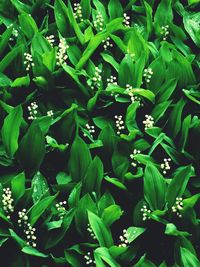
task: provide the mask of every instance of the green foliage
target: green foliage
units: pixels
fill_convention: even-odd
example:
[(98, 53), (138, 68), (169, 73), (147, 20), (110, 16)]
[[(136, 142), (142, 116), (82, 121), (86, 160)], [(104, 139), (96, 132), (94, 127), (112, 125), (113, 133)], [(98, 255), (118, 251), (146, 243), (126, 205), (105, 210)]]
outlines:
[(200, 94), (199, 88), (200, 46), (200, 0), (180, 1), (165, 0), (157, 1), (82, 0), (78, 2), (59, 0), (0, 0), (0, 262), (6, 267), (81, 267), (86, 266), (109, 267), (156, 267), (177, 267), (200, 266), (199, 242), (200, 234), (200, 181), (199, 163), (200, 157), (200, 120), (199, 116)]

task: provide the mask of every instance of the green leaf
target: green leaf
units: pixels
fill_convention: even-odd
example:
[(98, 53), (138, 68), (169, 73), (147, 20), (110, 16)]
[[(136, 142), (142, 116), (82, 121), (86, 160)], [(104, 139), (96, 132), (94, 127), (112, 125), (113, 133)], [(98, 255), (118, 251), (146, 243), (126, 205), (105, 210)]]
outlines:
[(167, 235), (176, 236), (180, 236), (180, 237), (185, 236), (189, 236), (192, 235), (187, 232), (185, 232), (177, 230), (177, 228), (174, 224), (170, 223), (169, 222), (166, 226), (165, 233)]
[(177, 104), (175, 105), (170, 114), (169, 117), (168, 125), (170, 130), (170, 135), (174, 138), (176, 137), (179, 132), (181, 128), (182, 120), (182, 115), (183, 109), (186, 103), (186, 101), (185, 100), (181, 98)]
[(14, 80), (11, 85), (11, 87), (21, 87), (25, 86), (23, 87), (28, 87), (30, 83), (30, 78), (28, 74), (27, 76), (19, 77)]
[(172, 207), (176, 200), (176, 197), (181, 197), (183, 194), (185, 190), (190, 177), (192, 176), (193, 171), (193, 167), (190, 165), (189, 165), (181, 168), (179, 171), (171, 181), (167, 191), (166, 198), (170, 209), (170, 207)]
[(32, 18), (30, 14), (22, 13), (24, 14), (19, 15), (19, 22), (22, 30), (25, 35), (28, 39), (32, 39), (35, 34), (36, 33), (38, 32), (38, 28), (36, 23), (33, 18)]
[(55, 18), (56, 24), (60, 33), (65, 37), (66, 37), (70, 36), (71, 32), (70, 28), (70, 24), (68, 15), (68, 11), (67, 7), (63, 1), (61, 0), (56, 0), (54, 3), (54, 8)]
[(129, 243), (133, 242), (138, 237), (146, 231), (146, 229), (141, 227), (134, 227), (132, 226), (128, 228), (126, 232), (127, 236), (127, 239)]
[(22, 48), (23, 46), (21, 45), (19, 46), (17, 46), (14, 48), (8, 53), (6, 55), (0, 62), (0, 73), (4, 71), (15, 59), (20, 53), (21, 51), (22, 53)]
[(133, 85), (134, 75), (134, 65), (130, 55), (127, 54), (123, 59), (120, 64), (119, 69), (119, 84), (120, 86), (125, 88), (126, 84), (128, 84)]
[[(103, 247), (99, 247), (101, 248), (97, 248), (94, 252), (94, 254), (96, 266), (102, 266), (100, 267), (107, 266), (116, 267), (120, 267), (120, 266), (117, 262), (111, 255), (108, 249)], [(106, 264), (105, 266), (103, 262), (107, 263)]]
[(136, 114), (137, 110), (139, 107), (139, 103), (137, 102), (130, 104), (127, 110), (126, 116), (125, 123), (126, 126), (129, 131), (129, 132), (134, 131), (137, 127), (138, 129), (136, 122), (135, 117), (136, 119)]
[(9, 229), (10, 235), (12, 238), (14, 240), (19, 244), (21, 248), (25, 247), (26, 245), (26, 241), (22, 239), (22, 238), (11, 229)]
[(156, 25), (157, 24), (161, 26), (159, 27), (167, 25), (168, 23), (172, 21), (173, 17), (172, 6), (171, 0), (163, 0), (161, 1), (160, 1), (155, 13), (154, 20)]
[(25, 171), (31, 175), (38, 171), (41, 164), (45, 155), (45, 138), (40, 128), (37, 123), (38, 122), (33, 122), (29, 128), (26, 134), (21, 141), (19, 146), (18, 153), (18, 158), (20, 163)]
[(199, 28), (200, 12), (196, 12), (191, 13), (187, 12), (184, 12), (183, 16), (183, 20), (184, 26), (187, 32), (190, 36), (194, 43), (199, 47), (200, 47), (200, 41)]
[(92, 161), (88, 167), (87, 171), (84, 178), (83, 179), (82, 184), (83, 182), (83, 191), (86, 192), (90, 192), (92, 193), (93, 191), (98, 193), (99, 195), (100, 191), (100, 188), (104, 173), (103, 166), (102, 162), (98, 156), (96, 156), (93, 161)]
[(43, 258), (47, 258), (48, 256), (48, 255), (43, 253), (32, 247), (25, 246), (24, 248), (23, 246), (22, 252), (29, 255)]
[(0, 55), (2, 55), (4, 51), (7, 46), (9, 40), (11, 36), (13, 28), (12, 27), (8, 27), (10, 28), (7, 28), (5, 32), (1, 35), (0, 40)]
[(73, 220), (74, 216), (74, 209), (70, 209), (72, 210), (67, 211), (63, 219), (63, 224), (62, 222), (61, 228), (50, 230), (52, 231), (48, 233), (48, 237), (46, 241), (45, 249), (49, 249), (55, 246), (64, 238), (66, 233), (70, 226)]
[(107, 226), (109, 227), (122, 216), (123, 212), (120, 207), (119, 205), (114, 205), (114, 204), (110, 206), (106, 208), (105, 208), (102, 214), (102, 219)]
[(7, 87), (11, 85), (12, 81), (10, 78), (2, 73), (0, 73), (0, 86), (3, 87)]
[(39, 172), (37, 172), (34, 176), (32, 180), (31, 186), (33, 190), (32, 196), (33, 200), (33, 203), (35, 203), (44, 197), (44, 196), (49, 195), (49, 190), (47, 181), (43, 175)]
[(142, 266), (149, 267), (156, 267), (156, 265), (151, 262), (151, 261), (146, 258), (146, 255), (142, 256), (138, 262), (133, 266), (136, 267), (144, 267)]
[(99, 33), (93, 37), (91, 39), (88, 45), (84, 51), (83, 54), (78, 63), (76, 66), (76, 69), (79, 70), (82, 68), (87, 61), (92, 55), (97, 48), (102, 42), (102, 41), (108, 37), (108, 33), (104, 32), (100, 32), (102, 33)]
[(12, 159), (14, 155), (18, 148), (18, 139), (20, 131), (20, 126), (22, 122), (22, 117), (23, 113), (22, 108), (20, 105), (11, 110), (11, 111), (7, 116), (4, 121), (4, 123), (1, 131), (2, 135), (2, 140), (7, 152)]
[(22, 171), (22, 173), (20, 173), (12, 179), (11, 184), (12, 194), (14, 198), (16, 201), (22, 197), (24, 195), (25, 191), (25, 175)]
[(150, 163), (147, 163), (144, 174), (144, 196), (149, 205), (152, 210), (158, 210), (156, 209), (162, 210), (165, 204), (166, 184), (165, 180), (163, 178), (155, 166)]
[(108, 176), (107, 175), (104, 179), (110, 183), (123, 190), (127, 190), (126, 186), (116, 178), (111, 178)]
[(109, 36), (109, 34), (121, 28), (121, 25), (122, 19), (117, 18), (117, 19), (112, 20), (111, 22), (106, 25), (106, 31), (101, 32), (97, 34), (93, 37), (91, 39), (81, 58), (76, 66), (76, 69), (79, 70), (82, 68), (87, 61), (92, 55), (97, 48), (102, 42), (105, 39)]
[(90, 18), (91, 10), (91, 0), (81, 0), (81, 1), (80, 5), (81, 3), (83, 17), (88, 19)]
[(44, 198), (38, 202), (37, 202), (28, 210), (28, 214), (30, 217), (30, 223), (32, 227), (42, 215), (45, 211), (45, 210), (49, 208), (57, 196), (59, 194), (57, 194), (53, 196), (49, 196)]
[(79, 137), (77, 137), (73, 143), (72, 148), (71, 146), (71, 151), (70, 155), (69, 164), (68, 163), (70, 174), (71, 176), (74, 181), (81, 181), (84, 177), (89, 166), (92, 161), (92, 160), (89, 149), (88, 148), (84, 141)]
[(189, 115), (185, 118), (184, 119), (182, 125), (181, 133), (180, 144), (181, 150), (183, 153), (186, 145), (186, 144), (189, 132), (189, 130), (191, 122), (191, 115)]
[[(89, 194), (86, 194), (79, 200), (77, 210), (76, 208), (75, 221), (76, 227), (79, 233), (84, 234), (87, 227), (88, 221), (88, 215), (87, 211), (89, 210), (93, 212), (96, 212), (96, 203), (94, 202)], [(87, 210), (86, 208), (87, 206)]]
[(181, 260), (183, 264), (183, 266), (187, 266), (196, 267), (200, 266), (200, 262), (195, 255), (188, 250), (189, 249), (183, 248), (181, 246), (180, 250), (181, 256)]
[(82, 45), (85, 43), (84, 36), (77, 22), (76, 21), (75, 17), (74, 19), (74, 14), (70, 1), (68, 1), (68, 17), (71, 24), (74, 29), (75, 32), (79, 40)]
[(110, 231), (99, 217), (93, 213), (89, 211), (88, 212), (88, 217), (90, 225), (100, 245), (100, 246), (104, 247), (108, 247), (108, 248), (112, 246), (113, 244), (112, 236), (110, 232)]
[(110, 0), (108, 4), (108, 9), (109, 15), (111, 20), (116, 18), (118, 17), (122, 17), (123, 15), (123, 9), (121, 4), (119, 0)]

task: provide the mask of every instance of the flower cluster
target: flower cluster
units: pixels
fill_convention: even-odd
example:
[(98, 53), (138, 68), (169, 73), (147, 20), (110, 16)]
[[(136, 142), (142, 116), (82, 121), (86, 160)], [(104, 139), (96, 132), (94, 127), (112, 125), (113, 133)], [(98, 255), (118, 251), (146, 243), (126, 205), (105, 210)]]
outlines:
[(146, 208), (148, 207), (144, 204), (142, 208), (141, 207), (142, 216), (142, 220), (145, 221), (150, 219), (151, 217), (150, 218), (151, 210)]
[(117, 130), (117, 134), (120, 135), (121, 133), (121, 131), (125, 129), (124, 122), (122, 118), (122, 115), (115, 115), (115, 122)]
[(102, 85), (101, 84), (102, 79), (101, 74), (102, 70), (97, 67), (95, 67), (95, 73), (93, 77), (92, 78), (92, 82), (91, 89), (93, 89), (94, 91), (95, 87), (98, 88)]
[(165, 41), (166, 40), (168, 35), (169, 35), (169, 25), (165, 25), (167, 26), (162, 26), (161, 29), (162, 29), (161, 33), (163, 36), (163, 40)]
[[(12, 29), (12, 34), (9, 40), (12, 41), (16, 38), (18, 37), (19, 33), (17, 29), (15, 28)], [(13, 24), (11, 24), (6, 28), (9, 28), (13, 26)]]
[(46, 38), (50, 44), (52, 48), (54, 46), (55, 42), (55, 36), (54, 35), (50, 35), (46, 37)]
[[(87, 252), (87, 253), (84, 257), (86, 261), (86, 265), (95, 264), (97, 264), (94, 262), (96, 261), (92, 259), (91, 252)], [(92, 267), (92, 266), (91, 265), (91, 267)]]
[(82, 8), (80, 4), (81, 3), (74, 3), (74, 15), (75, 19), (80, 20), (82, 23), (83, 19)]
[(96, 16), (96, 19), (94, 21), (94, 26), (97, 31), (102, 31), (103, 29), (104, 24), (104, 20), (102, 15), (100, 11), (99, 10)]
[(117, 246), (122, 247), (127, 247), (128, 243), (129, 245), (128, 237), (127, 239), (128, 235), (126, 228), (125, 230), (124, 228), (123, 233), (119, 238), (121, 243)]
[(183, 201), (182, 197), (177, 197), (176, 200), (175, 204), (172, 206), (172, 212), (176, 213), (179, 218), (183, 217), (182, 216), (182, 214), (180, 213), (183, 208)]
[(128, 84), (126, 84), (126, 91), (130, 97), (132, 103), (133, 103), (137, 101), (139, 102), (139, 106), (143, 106), (142, 100), (140, 96), (134, 95), (134, 92), (132, 86)]
[(28, 223), (28, 217), (26, 213), (27, 213), (27, 211), (26, 209), (22, 209), (24, 210), (18, 212), (19, 220), (18, 218), (18, 223), (20, 227), (23, 227), (23, 231), (26, 237), (26, 244), (29, 246), (36, 247), (36, 242), (35, 242), (37, 238), (36, 239), (35, 233), (36, 229), (29, 224), (31, 223)]
[(123, 15), (124, 19), (123, 22), (125, 26), (126, 27), (130, 27), (130, 16), (128, 16), (125, 12)]
[(26, 71), (28, 71), (32, 68), (30, 67), (34, 67), (33, 59), (31, 54), (29, 53), (24, 53), (25, 58), (24, 63), (26, 67)]
[(154, 119), (151, 115), (147, 115), (146, 113), (145, 118), (146, 118), (143, 122), (143, 123), (145, 126), (145, 130), (149, 129), (147, 128), (152, 128), (154, 125)]
[(56, 57), (57, 61), (57, 65), (60, 66), (65, 63), (68, 57), (66, 53), (66, 50), (70, 47), (67, 44), (66, 40), (63, 38), (61, 38), (58, 46), (58, 49)]
[(5, 212), (8, 219), (10, 219), (10, 215), (14, 210), (13, 202), (14, 202), (13, 198), (12, 197), (12, 193), (10, 188), (4, 188), (3, 190), (2, 199), (3, 209)]
[(60, 219), (62, 220), (63, 219), (66, 212), (66, 207), (65, 207), (67, 203), (67, 201), (62, 201), (64, 202), (60, 202), (56, 204), (56, 208), (59, 214)]
[(169, 162), (171, 161), (171, 158), (164, 158), (164, 162), (162, 164), (161, 162), (161, 166), (160, 164), (163, 174), (166, 174), (169, 169), (170, 171), (170, 166)]
[(115, 76), (111, 75), (108, 79), (107, 77), (107, 86), (113, 85), (117, 85), (117, 80), (116, 82), (117, 78)]
[[(93, 139), (93, 135), (95, 132), (95, 126), (93, 125), (89, 125), (87, 122), (86, 127), (90, 134)], [(84, 136), (88, 136), (85, 134), (84, 132)]]
[(110, 37), (107, 37), (107, 39), (102, 40), (104, 50), (105, 49), (106, 51), (109, 47), (113, 47), (113, 43), (110, 42)]
[(95, 240), (97, 239), (90, 225), (91, 224), (86, 225), (88, 226), (87, 229), (87, 230), (92, 238)]
[(52, 119), (54, 114), (53, 112), (54, 111), (50, 110), (48, 111), (47, 112), (47, 116), (51, 117)]
[(38, 107), (39, 106), (35, 103), (37, 102), (33, 102), (29, 105), (31, 106), (28, 106), (29, 115), (28, 120), (33, 120), (37, 118), (38, 109), (37, 111)]
[(134, 149), (132, 154), (130, 154), (130, 157), (132, 161), (131, 164), (133, 167), (137, 167), (138, 162), (136, 161), (138, 160), (134, 159), (134, 156), (141, 153), (141, 151), (136, 149)]
[(143, 75), (145, 78), (146, 83), (150, 83), (151, 78), (153, 74), (152, 68), (148, 68), (144, 69), (144, 74)]

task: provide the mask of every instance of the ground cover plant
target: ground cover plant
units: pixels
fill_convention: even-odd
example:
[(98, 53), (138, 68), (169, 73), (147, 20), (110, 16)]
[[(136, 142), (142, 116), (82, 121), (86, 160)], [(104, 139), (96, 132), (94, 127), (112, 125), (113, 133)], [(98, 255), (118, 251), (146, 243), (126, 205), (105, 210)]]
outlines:
[(199, 169), (200, 153), (200, 120), (199, 116), (200, 94), (199, 88), (200, 44), (200, 16), (198, 0), (179, 1), (175, 0), (147, 1), (91, 0), (82, 0), (78, 2), (63, 0), (0, 0), (0, 206), (0, 265), (6, 267), (63, 267), (68, 266), (129, 267), (167, 266), (200, 267), (200, 173)]

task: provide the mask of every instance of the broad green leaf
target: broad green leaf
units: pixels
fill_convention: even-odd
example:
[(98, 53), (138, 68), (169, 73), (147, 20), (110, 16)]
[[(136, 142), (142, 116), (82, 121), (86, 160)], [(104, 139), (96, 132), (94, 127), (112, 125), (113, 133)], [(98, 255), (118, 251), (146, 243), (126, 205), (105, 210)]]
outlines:
[(200, 29), (199, 24), (200, 16), (200, 12), (192, 12), (194, 13), (188, 12), (184, 12), (183, 16), (183, 20), (184, 26), (186, 30), (195, 44), (199, 47), (200, 47), (200, 36), (199, 31)]
[(15, 59), (22, 51), (22, 49), (23, 45), (18, 45), (20, 46), (17, 46), (14, 48), (8, 53), (6, 55), (0, 62), (0, 73), (4, 71)]
[(142, 256), (138, 262), (133, 266), (136, 267), (144, 267), (142, 266), (149, 267), (156, 267), (156, 265), (146, 258), (146, 255)]
[(71, 225), (72, 222), (74, 217), (74, 209), (70, 209), (72, 210), (67, 211), (63, 219), (63, 224), (62, 222), (61, 228), (51, 230), (51, 231), (48, 235), (48, 237), (46, 241), (45, 249), (47, 249), (51, 248), (55, 246), (64, 238), (67, 231)]
[(121, 4), (119, 0), (110, 0), (108, 4), (108, 9), (109, 15), (111, 20), (116, 18), (118, 17), (122, 17), (123, 15), (123, 10)]
[(10, 28), (7, 28), (5, 32), (1, 35), (0, 40), (0, 55), (2, 55), (4, 51), (7, 46), (9, 39), (11, 36), (13, 28), (12, 27), (8, 27)]
[(33, 203), (35, 203), (44, 197), (44, 196), (49, 195), (49, 188), (47, 182), (47, 181), (43, 175), (39, 172), (37, 172), (34, 176), (31, 183), (33, 191), (32, 195), (33, 201)]
[(30, 217), (30, 223), (32, 227), (35, 224), (45, 211), (45, 210), (49, 208), (57, 196), (59, 194), (57, 194), (53, 196), (49, 196), (44, 198), (38, 202), (37, 202), (28, 210), (28, 214)]
[[(95, 259), (96, 265), (97, 266), (106, 266), (116, 267), (120, 267), (120, 266), (117, 262), (111, 255), (112, 254), (110, 254), (108, 249), (104, 247), (99, 247), (101, 248), (97, 248), (94, 252)], [(104, 265), (104, 263), (105, 261), (106, 265)], [(102, 261), (103, 259), (103, 262)]]
[(187, 266), (196, 267), (200, 266), (200, 262), (195, 255), (188, 250), (189, 249), (183, 248), (181, 246), (180, 250), (181, 256), (181, 260), (183, 264), (183, 266)]
[(98, 216), (93, 213), (89, 211), (88, 212), (88, 217), (90, 225), (98, 241), (100, 246), (104, 247), (108, 247), (108, 248), (112, 246), (113, 244), (112, 236), (110, 231), (106, 226), (102, 220)]
[(174, 204), (176, 200), (176, 197), (181, 197), (185, 191), (186, 187), (190, 177), (192, 176), (193, 171), (193, 167), (190, 165), (189, 165), (181, 168), (181, 169), (175, 176), (171, 181), (167, 191), (166, 197), (169, 207), (172, 207)]
[(30, 14), (22, 13), (24, 14), (19, 15), (19, 22), (22, 30), (25, 35), (28, 39), (32, 39), (35, 34), (36, 32), (37, 34), (38, 28), (36, 23)]
[(169, 223), (166, 225), (165, 234), (173, 236), (189, 236), (192, 235), (187, 232), (185, 232), (177, 230), (177, 228), (173, 223)]
[(47, 258), (48, 256), (48, 255), (41, 252), (36, 249), (36, 248), (25, 246), (24, 248), (23, 246), (22, 252), (29, 255), (43, 258)]
[(127, 239), (129, 243), (133, 242), (134, 240), (146, 231), (146, 229), (141, 227), (134, 227), (132, 226), (128, 228), (126, 232), (127, 234)]
[(70, 36), (71, 32), (69, 19), (67, 6), (65, 4), (62, 0), (56, 0), (54, 3), (54, 11), (56, 24), (60, 33), (65, 37), (66, 37)]
[(4, 121), (4, 123), (1, 131), (2, 135), (2, 140), (7, 152), (12, 159), (14, 155), (18, 148), (18, 139), (20, 131), (20, 126), (22, 122), (22, 117), (23, 113), (22, 108), (20, 105), (11, 110), (11, 111), (7, 116)]
[(25, 86), (23, 87), (28, 87), (30, 83), (30, 78), (28, 74), (27, 76), (19, 77), (14, 80), (11, 85), (11, 87), (21, 87)]
[(150, 163), (147, 163), (144, 174), (144, 195), (145, 199), (149, 205), (152, 210), (158, 210), (156, 209), (162, 210), (165, 204), (166, 187), (166, 183), (165, 181), (155, 166)]
[(24, 195), (25, 191), (25, 175), (22, 171), (22, 173), (20, 173), (12, 179), (11, 184), (11, 188), (12, 194), (14, 198), (16, 201), (22, 197)]
[(133, 85), (134, 77), (134, 65), (130, 55), (127, 54), (123, 59), (120, 64), (119, 69), (119, 76), (118, 81), (119, 79), (119, 84), (120, 86), (125, 88), (127, 83), (128, 84)]
[(139, 107), (139, 103), (137, 102), (130, 104), (127, 110), (125, 122), (125, 124), (129, 132), (130, 132), (138, 128), (136, 122), (135, 117), (136, 119), (136, 114), (137, 110)]
[(88, 167), (87, 171), (84, 178), (83, 179), (82, 184), (83, 182), (83, 191), (86, 192), (90, 192), (92, 193), (93, 191), (99, 193), (100, 193), (100, 188), (104, 173), (103, 166), (102, 162), (98, 156), (96, 156), (93, 161), (92, 161)]
[(101, 217), (105, 224), (109, 227), (122, 216), (123, 212), (120, 207), (119, 205), (112, 205), (108, 207), (104, 209), (104, 210)]
[(74, 181), (81, 181), (84, 177), (89, 166), (92, 161), (91, 155), (89, 150), (85, 142), (79, 137), (77, 137), (72, 145), (71, 150), (69, 162), (68, 164), (70, 173), (71, 176)]
[(29, 128), (26, 134), (22, 139), (19, 146), (18, 153), (18, 158), (21, 165), (25, 171), (31, 175), (38, 171), (45, 155), (45, 138), (38, 124), (33, 122)]
[(182, 123), (182, 115), (183, 109), (186, 103), (186, 101), (185, 100), (181, 98), (177, 104), (176, 102), (176, 104), (172, 110), (169, 116), (168, 126), (170, 130), (170, 135), (173, 137), (171, 138), (175, 138), (180, 131)]
[(80, 200), (77, 207), (75, 217), (75, 221), (76, 227), (79, 233), (81, 234), (85, 233), (86, 228), (87, 230), (88, 219), (88, 215), (87, 211), (89, 210), (93, 212), (96, 212), (96, 204), (93, 200), (89, 194), (85, 194)]

